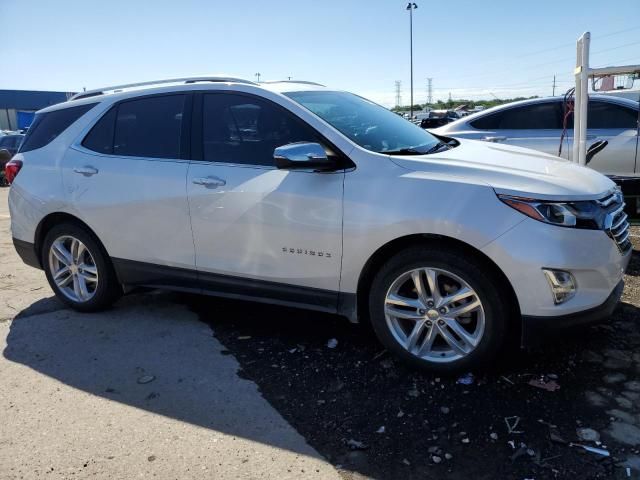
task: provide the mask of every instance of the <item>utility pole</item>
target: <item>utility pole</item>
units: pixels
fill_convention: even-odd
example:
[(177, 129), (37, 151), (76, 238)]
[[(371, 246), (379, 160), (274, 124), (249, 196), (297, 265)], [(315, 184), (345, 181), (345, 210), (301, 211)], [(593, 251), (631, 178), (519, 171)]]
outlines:
[(413, 43), (412, 24), (412, 20), (413, 10), (418, 8), (417, 3), (409, 2), (406, 8), (410, 13), (410, 118), (413, 119)]
[(401, 81), (397, 80), (396, 82), (395, 80), (395, 99), (396, 107), (400, 107), (401, 105)]
[(259, 73), (255, 73), (255, 77), (257, 78), (257, 83), (260, 83), (260, 78), (261, 74), (258, 72)]
[(432, 103), (432, 78), (427, 78), (428, 85), (427, 86), (427, 103), (430, 107)]
[(555, 96), (556, 84), (556, 76), (554, 73), (553, 82), (553, 91), (552, 96)]
[(290, 82), (292, 78), (291, 76), (290, 76), (287, 77)]

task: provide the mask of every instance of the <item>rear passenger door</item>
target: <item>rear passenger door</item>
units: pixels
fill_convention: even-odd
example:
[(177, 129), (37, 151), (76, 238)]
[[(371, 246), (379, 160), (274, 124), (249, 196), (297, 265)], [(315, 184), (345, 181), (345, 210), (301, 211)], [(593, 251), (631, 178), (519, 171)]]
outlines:
[(258, 96), (231, 92), (202, 93), (194, 103), (194, 118), (202, 119), (201, 124), (194, 123), (194, 160), (190, 165), (187, 183), (198, 273), (205, 288), (242, 296), (265, 297), (274, 302), (294, 303), (298, 302), (335, 312), (338, 292), (342, 244), (342, 200), (344, 171), (325, 173), (276, 169), (272, 155), (276, 147), (299, 141), (324, 142), (316, 131), (279, 105)]
[(194, 270), (194, 250), (190, 224), (185, 183), (188, 167), (189, 126), (191, 106), (191, 96), (187, 94), (169, 94), (138, 97), (122, 101), (109, 108), (104, 114), (69, 151), (64, 160), (64, 181), (69, 201), (78, 216), (91, 227), (102, 241), (118, 270), (134, 283), (161, 284), (166, 281), (167, 267), (176, 267)]
[(588, 128), (587, 135), (587, 148), (595, 142), (601, 140), (608, 140), (608, 145), (599, 153), (595, 155), (589, 164), (591, 168), (608, 175), (629, 176), (634, 175), (636, 159), (636, 151), (638, 139), (638, 112), (630, 108), (611, 102), (599, 100), (590, 100), (587, 121)]
[[(561, 102), (553, 100), (545, 102), (538, 102), (530, 104), (512, 107), (480, 118), (470, 123), (472, 127), (485, 132), (480, 139), (491, 142), (504, 143), (525, 148), (529, 148), (553, 155), (558, 155), (559, 144), (562, 131)], [(563, 157), (567, 158), (567, 143), (563, 147)]]

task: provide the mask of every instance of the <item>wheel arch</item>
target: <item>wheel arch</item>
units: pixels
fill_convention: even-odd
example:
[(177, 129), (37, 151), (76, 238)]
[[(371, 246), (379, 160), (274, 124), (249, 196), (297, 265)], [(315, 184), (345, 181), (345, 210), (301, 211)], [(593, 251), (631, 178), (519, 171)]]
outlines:
[[(387, 259), (405, 249), (416, 246), (431, 247), (441, 247), (457, 250), (464, 254), (475, 258), (494, 274), (505, 291), (509, 300), (509, 306), (510, 314), (520, 318), (520, 309), (518, 300), (512, 285), (505, 274), (491, 258), (476, 248), (460, 240), (447, 236), (431, 234), (414, 234), (393, 239), (379, 248), (369, 257), (360, 274), (357, 287), (356, 300), (357, 317), (364, 322), (369, 322), (368, 294), (374, 278)], [(519, 330), (521, 326), (518, 320), (510, 326)]]
[(36, 228), (34, 239), (36, 254), (42, 268), (42, 247), (47, 234), (53, 227), (62, 223), (69, 223), (74, 224), (84, 229), (88, 234), (92, 236), (102, 250), (105, 255), (105, 258), (110, 259), (107, 251), (103, 244), (92, 228), (76, 216), (63, 212), (55, 212), (47, 215), (42, 219)]

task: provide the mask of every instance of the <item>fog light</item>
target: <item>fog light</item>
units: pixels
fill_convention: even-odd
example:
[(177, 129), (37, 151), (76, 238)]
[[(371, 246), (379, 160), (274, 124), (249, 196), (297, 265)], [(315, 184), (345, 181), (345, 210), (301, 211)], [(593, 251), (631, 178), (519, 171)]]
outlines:
[(566, 302), (574, 296), (576, 291), (576, 284), (575, 279), (571, 273), (566, 271), (549, 269), (542, 269), (551, 288), (555, 305)]

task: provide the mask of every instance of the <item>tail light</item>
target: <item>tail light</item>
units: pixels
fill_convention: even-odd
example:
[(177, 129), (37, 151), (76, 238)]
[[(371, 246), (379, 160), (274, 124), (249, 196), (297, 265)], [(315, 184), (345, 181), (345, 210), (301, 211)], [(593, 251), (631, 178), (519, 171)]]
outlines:
[(22, 167), (23, 163), (21, 160), (11, 159), (5, 166), (5, 175), (6, 179), (9, 184), (13, 183), (14, 180)]

